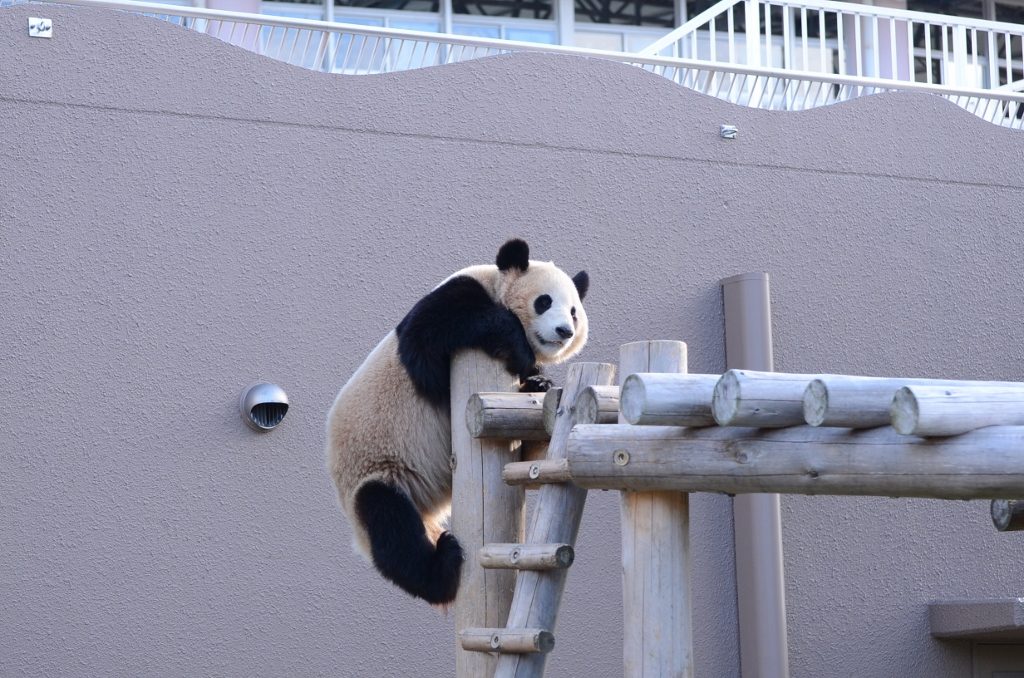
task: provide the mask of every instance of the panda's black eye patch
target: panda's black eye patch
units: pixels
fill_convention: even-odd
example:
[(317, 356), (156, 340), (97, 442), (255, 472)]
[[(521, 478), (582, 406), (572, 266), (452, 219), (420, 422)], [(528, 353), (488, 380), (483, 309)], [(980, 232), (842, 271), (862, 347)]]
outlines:
[(570, 313), (573, 318), (577, 317), (576, 316), (576, 311), (575, 307), (572, 307)]
[(537, 298), (534, 303), (534, 308), (537, 315), (541, 315), (552, 307), (552, 299), (549, 295), (545, 294), (538, 297)]

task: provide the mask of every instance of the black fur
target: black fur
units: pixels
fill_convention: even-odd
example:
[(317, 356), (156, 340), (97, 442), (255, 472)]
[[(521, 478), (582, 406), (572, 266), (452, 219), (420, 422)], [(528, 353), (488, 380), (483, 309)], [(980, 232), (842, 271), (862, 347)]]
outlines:
[(458, 349), (479, 348), (494, 358), (505, 361), (508, 371), (524, 379), (535, 372), (536, 357), (520, 321), (512, 311), (495, 303), (477, 280), (467, 276), (458, 276), (446, 282), (419, 301), (396, 328), (399, 356), (407, 372), (421, 395), (436, 405), (447, 406), (450, 398), (450, 359)]
[(361, 487), (355, 496), (355, 511), (370, 537), (373, 563), (383, 576), (410, 594), (436, 605), (451, 603), (455, 598), (458, 588), (464, 553), (456, 538), (449, 532), (441, 533), (436, 545), (429, 541), (420, 515), (410, 499), (399, 490), (381, 481), (371, 481)]
[(500, 248), (496, 258), (497, 267), (502, 271), (506, 271), (512, 268), (516, 268), (523, 272), (527, 271), (529, 264), (529, 247), (527, 243), (520, 239), (510, 239)]
[(589, 274), (584, 270), (577, 272), (577, 274), (571, 278), (578, 292), (579, 297), (581, 301), (584, 299), (589, 288)]
[(538, 373), (530, 376), (523, 380), (520, 388), (520, 392), (527, 393), (540, 393), (547, 392), (553, 386), (554, 382), (549, 378)]

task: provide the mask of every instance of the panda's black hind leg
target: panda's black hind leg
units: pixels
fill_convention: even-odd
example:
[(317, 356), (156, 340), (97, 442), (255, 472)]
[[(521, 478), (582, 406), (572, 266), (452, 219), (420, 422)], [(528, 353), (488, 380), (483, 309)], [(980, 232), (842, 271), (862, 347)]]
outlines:
[(432, 604), (441, 605), (451, 603), (457, 594), (464, 555), (461, 545), (451, 533), (445, 532), (438, 539), (436, 544), (430, 542), (420, 515), (410, 499), (398, 489), (381, 481), (372, 481), (363, 485), (356, 494), (355, 505), (357, 515), (369, 536), (373, 563), (383, 576), (407, 592)]

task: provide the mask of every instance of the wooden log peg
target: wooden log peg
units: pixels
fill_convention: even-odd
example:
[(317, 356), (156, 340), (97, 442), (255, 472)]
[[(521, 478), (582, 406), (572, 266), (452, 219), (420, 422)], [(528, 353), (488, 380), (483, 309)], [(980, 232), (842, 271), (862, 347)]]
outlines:
[(1018, 500), (996, 499), (991, 502), (990, 508), (990, 512), (993, 523), (997, 530), (1002, 531), (1019, 531), (1024, 530), (1024, 500)]
[(905, 386), (897, 391), (893, 399), (890, 410), (893, 427), (902, 435), (929, 437), (952, 436), (991, 426), (1015, 426), (1024, 425), (1024, 384), (979, 384), (975, 385), (915, 385)]
[(475, 393), (470, 396), (466, 405), (466, 423), (471, 435), (475, 438), (486, 438), (504, 440), (548, 441), (551, 435), (544, 429), (543, 412), (543, 395), (538, 393), (498, 393)]
[(576, 400), (574, 418), (574, 423), (597, 424), (614, 424), (618, 422), (619, 406), (619, 387), (612, 385), (595, 385), (588, 387), (581, 392)]
[(485, 628), (468, 628), (459, 633), (460, 642), (463, 650), (481, 652), (509, 654), (550, 653), (554, 648), (554, 635), (548, 631), (540, 629), (507, 629)]
[(568, 469), (568, 462), (564, 459), (543, 459), (530, 462), (515, 462), (506, 464), (502, 472), (502, 478), (505, 483), (511, 485), (520, 485), (566, 483), (571, 481)]
[(803, 402), (805, 389), (818, 375), (809, 375), (761, 372), (746, 370), (729, 370), (720, 378), (715, 387), (712, 404), (713, 415), (719, 426), (771, 428), (782, 428), (804, 424)]
[(574, 551), (571, 545), (563, 543), (559, 544), (488, 544), (478, 551), (478, 560), (483, 568), (526, 570), (541, 570), (564, 569), (570, 567), (574, 560)]
[(690, 426), (712, 426), (716, 424), (712, 411), (712, 400), (716, 383), (720, 380), (720, 375), (657, 373), (638, 373), (627, 376), (622, 386), (620, 409), (625, 421), (634, 425)]
[(1004, 386), (1012, 388), (1024, 388), (1024, 384), (1009, 382), (985, 382), (906, 378), (890, 378), (835, 375), (821, 375), (809, 383), (804, 394), (804, 417), (807, 424), (813, 426), (852, 428), (871, 428), (890, 425), (891, 421), (890, 409), (896, 392), (906, 386), (938, 386), (957, 387), (982, 386)]

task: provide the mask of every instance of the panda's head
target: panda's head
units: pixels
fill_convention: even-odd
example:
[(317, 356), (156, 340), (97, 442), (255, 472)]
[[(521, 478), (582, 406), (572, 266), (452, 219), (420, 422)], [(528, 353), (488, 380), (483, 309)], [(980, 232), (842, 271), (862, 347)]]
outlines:
[(511, 239), (500, 248), (496, 260), (499, 276), (496, 287), (498, 301), (515, 313), (522, 324), (539, 363), (556, 363), (566, 360), (579, 352), (587, 341), (588, 323), (582, 303), (589, 285), (589, 278), (586, 271), (581, 271), (571, 278), (552, 263), (529, 260), (529, 246), (521, 239)]

